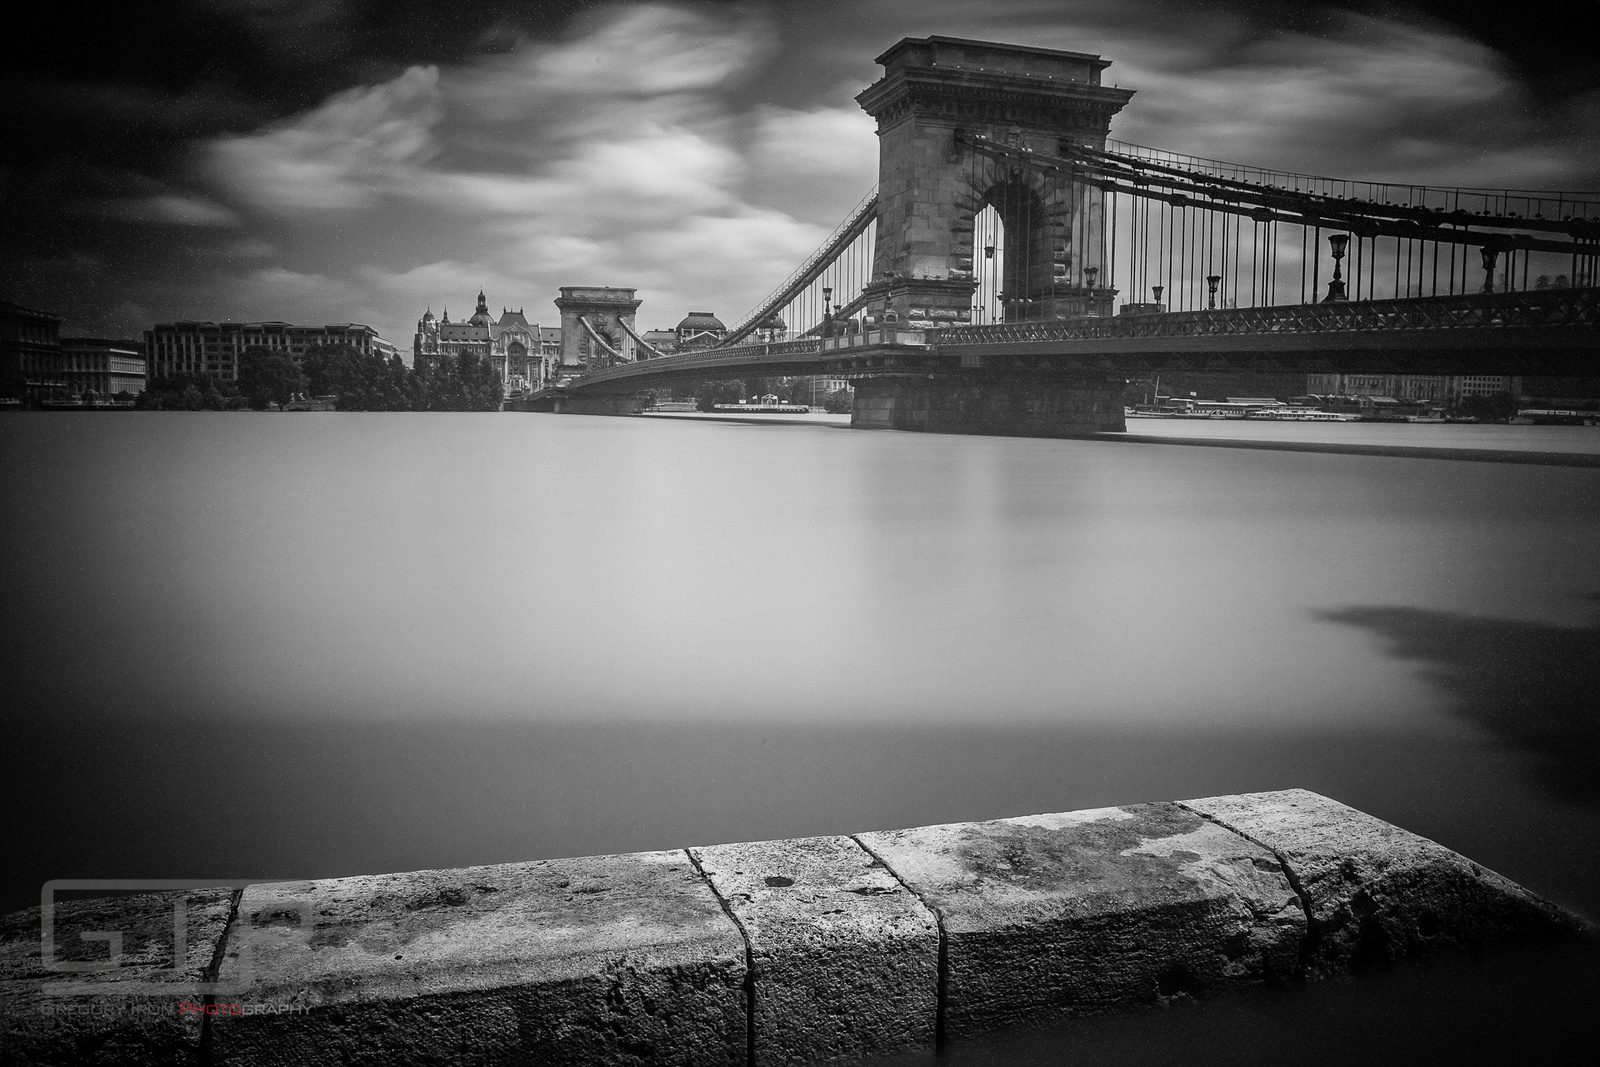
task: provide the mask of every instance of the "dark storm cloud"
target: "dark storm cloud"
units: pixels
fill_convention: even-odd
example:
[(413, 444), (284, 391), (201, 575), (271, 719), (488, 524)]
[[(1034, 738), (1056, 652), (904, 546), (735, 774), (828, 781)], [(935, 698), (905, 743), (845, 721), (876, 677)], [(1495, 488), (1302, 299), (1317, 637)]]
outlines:
[(1107, 76), (1141, 91), (1116, 125), (1117, 136), (1182, 151), (1297, 170), (1445, 184), (1585, 185), (1594, 181), (1600, 90), (1577, 17), (1595, 5), (1309, 5), (1161, 0), (812, 0), (789, 3), (529, 3), (510, 0), (195, 0), (88, 15), (63, 4), (27, 15), (21, 38), (49, 43), (20, 51), (0, 79), (11, 105), (0, 119), (0, 294), (67, 313), (69, 330), (136, 333), (155, 318), (190, 316), (369, 322), (402, 344), (422, 307), (491, 287), (491, 300), (542, 307), (555, 286), (581, 280), (641, 286), (652, 325), (709, 301), (731, 316), (781, 278), (870, 185), (876, 170), (872, 126), (851, 98), (878, 74), (872, 58), (900, 36), (939, 33), (1098, 52), (1115, 61)]

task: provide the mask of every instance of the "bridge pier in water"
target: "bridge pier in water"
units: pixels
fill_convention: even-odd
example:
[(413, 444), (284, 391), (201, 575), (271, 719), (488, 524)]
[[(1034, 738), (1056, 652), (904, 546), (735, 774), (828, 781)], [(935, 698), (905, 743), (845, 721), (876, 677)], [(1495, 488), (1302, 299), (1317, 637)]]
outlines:
[(1074, 437), (1125, 430), (1122, 379), (1068, 379), (1033, 375), (997, 377), (915, 375), (857, 380), (850, 422), (853, 428), (888, 429), (957, 434), (1044, 437)]

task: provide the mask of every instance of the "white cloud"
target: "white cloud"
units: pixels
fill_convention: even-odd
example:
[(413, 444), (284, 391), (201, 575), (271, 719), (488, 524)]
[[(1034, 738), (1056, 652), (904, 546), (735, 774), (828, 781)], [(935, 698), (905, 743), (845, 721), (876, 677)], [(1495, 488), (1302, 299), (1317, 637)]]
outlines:
[(866, 113), (858, 108), (823, 107), (802, 110), (765, 106), (756, 111), (757, 128), (752, 151), (764, 167), (773, 171), (791, 171), (806, 175), (860, 175), (864, 163), (870, 163), (872, 175), (876, 176), (877, 142), (874, 123)]
[[(817, 153), (809, 164), (817, 177), (852, 174), (875, 157), (862, 149), (862, 121), (824, 112), (761, 112), (748, 138), (728, 97), (771, 45), (768, 24), (748, 14), (719, 17), (661, 4), (603, 10), (573, 38), (555, 45), (525, 43), (513, 53), (442, 71), (417, 66), (389, 82), (342, 92), (297, 119), (211, 145), (212, 178), (225, 198), (299, 230), (302, 262), (284, 263), (282, 275), (249, 274), (248, 281), (285, 303), (299, 299), (293, 278), (360, 279), (303, 297), (314, 307), (327, 307), (329, 292), (379, 306), (385, 336), (407, 336), (422, 307), (467, 299), (482, 284), (495, 302), (540, 308), (565, 284), (636, 285), (647, 291), (647, 315), (676, 320), (682, 312), (658, 304), (712, 304), (735, 316), (813, 247), (826, 230), (772, 205), (751, 203), (752, 159), (770, 150), (797, 176), (807, 152), (833, 138), (853, 139), (853, 165), (830, 163)], [(404, 263), (357, 258), (340, 264), (338, 234), (395, 230)]]
[(240, 220), (236, 212), (205, 198), (179, 193), (164, 193), (147, 197), (113, 200), (103, 205), (104, 210), (115, 217), (135, 222), (176, 224), (181, 226), (227, 228), (237, 226)]
[(414, 67), (388, 83), (340, 92), (306, 115), (250, 135), (224, 138), (210, 146), (210, 161), (217, 181), (247, 203), (270, 212), (293, 214), (310, 209), (352, 208), (371, 205), (382, 191), (406, 186), (417, 169), (438, 151), (436, 128), (444, 115), (436, 67)]

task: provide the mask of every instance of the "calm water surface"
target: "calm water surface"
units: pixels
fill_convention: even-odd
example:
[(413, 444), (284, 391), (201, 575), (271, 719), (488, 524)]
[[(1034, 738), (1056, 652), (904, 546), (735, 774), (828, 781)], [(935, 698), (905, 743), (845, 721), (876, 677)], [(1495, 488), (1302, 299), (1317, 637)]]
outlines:
[[(839, 428), (535, 415), (57, 414), (0, 418), (6, 708), (4, 909), (28, 906), (47, 877), (319, 877), (872, 829), (1302, 785), (1433, 837), (1591, 917), (1600, 916), (1596, 697), (1600, 687), (1600, 469), (1077, 441), (927, 436)], [(1596, 429), (1471, 427), (1469, 448), (1600, 449)], [(1360, 441), (1437, 444), (1412, 427), (1271, 427)], [(1153, 1057), (1188, 1016), (1131, 1024)]]

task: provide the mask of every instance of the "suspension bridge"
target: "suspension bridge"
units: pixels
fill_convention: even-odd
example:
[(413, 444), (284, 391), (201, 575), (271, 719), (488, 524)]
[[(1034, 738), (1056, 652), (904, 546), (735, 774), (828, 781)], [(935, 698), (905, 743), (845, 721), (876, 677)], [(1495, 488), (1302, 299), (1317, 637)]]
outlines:
[(1122, 390), (1127, 379), (1165, 372), (1594, 375), (1600, 350), (1600, 194), (1458, 188), (1335, 179), (1189, 156), (1113, 140), (1110, 122), (1135, 93), (1100, 83), (1109, 61), (1087, 54), (939, 37), (902, 40), (878, 58), (885, 75), (856, 98), (879, 126), (879, 181), (825, 242), (715, 345), (666, 355), (649, 348), (624, 318), (607, 326), (577, 315), (591, 343), (577, 372), (530, 398), (535, 409), (604, 413), (630, 411), (637, 392), (681, 381), (752, 376), (823, 375), (853, 379), (856, 425), (978, 433), (1076, 434), (1123, 428)]

